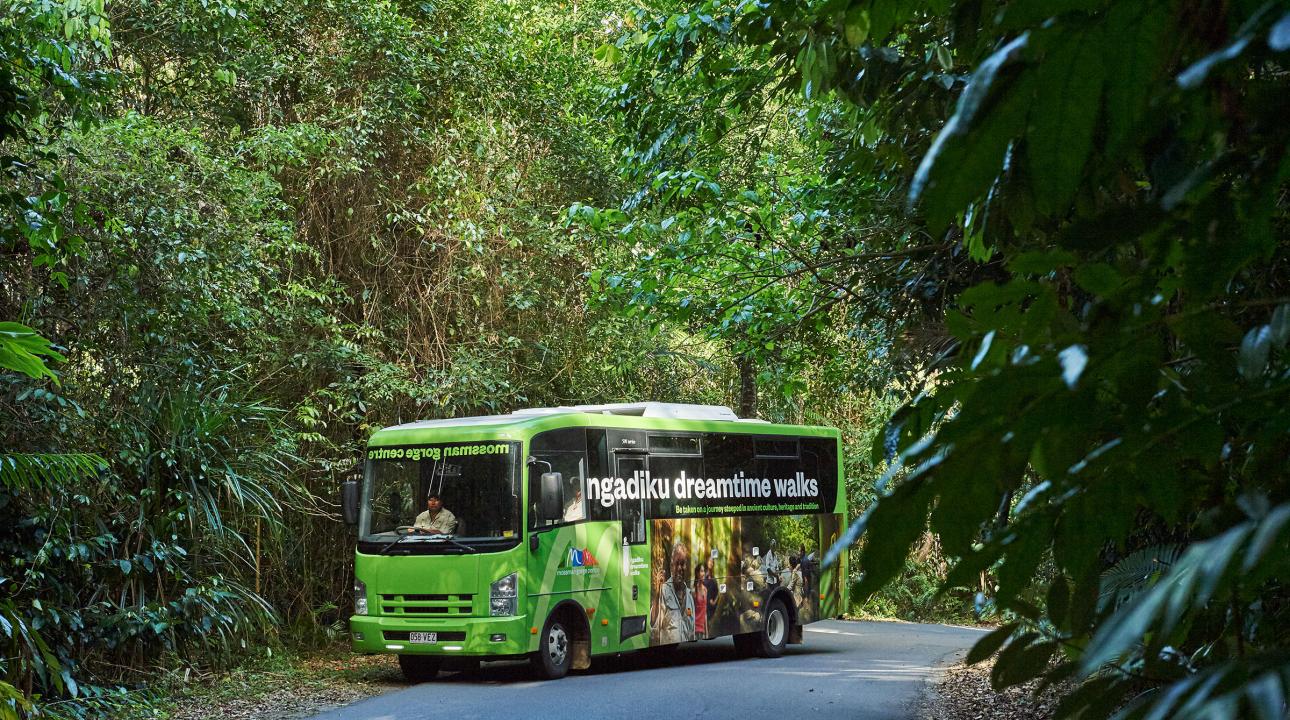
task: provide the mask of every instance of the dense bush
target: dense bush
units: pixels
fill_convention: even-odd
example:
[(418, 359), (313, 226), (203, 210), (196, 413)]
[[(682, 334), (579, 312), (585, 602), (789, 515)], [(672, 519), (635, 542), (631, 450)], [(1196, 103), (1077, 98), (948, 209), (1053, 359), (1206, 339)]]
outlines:
[(267, 645), (333, 638), (350, 601), (352, 539), (336, 519), (336, 489), (372, 428), (420, 417), (499, 412), (524, 404), (619, 400), (664, 392), (716, 398), (722, 381), (696, 376), (688, 359), (655, 351), (639, 327), (585, 307), (584, 276), (594, 262), (559, 223), (564, 207), (608, 191), (603, 145), (589, 111), (597, 71), (573, 51), (600, 43), (604, 9), (480, 2), (438, 4), (193, 2), (38, 3), (14, 0), (1, 18), (0, 169), (6, 179), (0, 252), (0, 317), (23, 321), (0, 326), (0, 366), (24, 373), (0, 375), (0, 642), (0, 714), (78, 715), (110, 712), (159, 668), (224, 666)]

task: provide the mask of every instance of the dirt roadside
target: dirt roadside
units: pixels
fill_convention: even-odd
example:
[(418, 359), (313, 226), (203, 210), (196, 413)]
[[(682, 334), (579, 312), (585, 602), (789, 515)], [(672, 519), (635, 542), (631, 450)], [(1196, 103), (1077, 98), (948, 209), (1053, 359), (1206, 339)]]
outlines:
[(167, 682), (171, 689), (151, 704), (150, 712), (139, 717), (173, 720), (296, 720), (406, 686), (393, 655), (364, 656), (352, 654), (346, 649), (296, 657), (285, 657), (209, 678), (176, 678)]
[(942, 678), (931, 685), (917, 716), (929, 720), (1052, 720), (1060, 697), (1052, 688), (1035, 696), (1036, 682), (1027, 683), (997, 692), (991, 687), (989, 678), (993, 662), (984, 662), (970, 667), (961, 663), (949, 667)]

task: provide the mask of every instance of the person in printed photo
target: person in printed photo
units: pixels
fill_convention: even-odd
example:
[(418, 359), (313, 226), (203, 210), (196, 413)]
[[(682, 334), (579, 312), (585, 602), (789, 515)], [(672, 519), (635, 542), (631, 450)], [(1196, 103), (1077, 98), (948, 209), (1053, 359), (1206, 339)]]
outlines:
[(666, 645), (695, 640), (695, 606), (693, 593), (686, 583), (689, 578), (689, 553), (685, 543), (678, 541), (672, 547), (670, 570), (671, 574), (660, 588), (652, 624), (656, 631), (657, 644)]
[(696, 637), (700, 639), (707, 637), (708, 603), (708, 589), (705, 581), (707, 568), (704, 563), (700, 562), (695, 565), (693, 590), (694, 594), (695, 616), (694, 624)]
[(785, 587), (790, 593), (797, 608), (804, 608), (810, 603), (805, 593), (804, 579), (801, 569), (801, 564), (800, 559), (796, 556), (790, 556), (789, 561), (789, 568), (786, 574)]
[(816, 553), (812, 551), (808, 553), (807, 549), (804, 545), (801, 550), (800, 559), (800, 570), (803, 581), (803, 592), (808, 597), (814, 596), (816, 584), (815, 582), (818, 574), (818, 564), (816, 560)]
[(709, 560), (705, 568), (705, 577), (704, 584), (706, 589), (707, 603), (707, 616), (710, 625), (718, 603), (719, 586), (715, 574), (713, 561)]
[(781, 567), (781, 563), (776, 553), (776, 540), (772, 539), (768, 547), (762, 556), (761, 571), (763, 577), (769, 584), (775, 584), (781, 581), (780, 573)]

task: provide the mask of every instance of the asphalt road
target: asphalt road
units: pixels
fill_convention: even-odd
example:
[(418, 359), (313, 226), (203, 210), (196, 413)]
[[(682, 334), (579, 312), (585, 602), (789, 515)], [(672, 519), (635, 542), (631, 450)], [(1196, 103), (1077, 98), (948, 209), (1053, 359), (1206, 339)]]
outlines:
[(951, 626), (876, 622), (824, 621), (806, 626), (805, 644), (789, 646), (786, 655), (777, 659), (738, 659), (731, 639), (686, 644), (669, 659), (643, 653), (612, 659), (594, 659), (592, 668), (551, 682), (535, 681), (525, 663), (488, 663), (476, 672), (441, 673), (437, 680), (375, 697), (316, 716), (320, 720), (523, 719), (532, 718), (630, 718), (640, 720), (701, 717), (750, 719), (782, 715), (790, 720), (805, 716), (875, 720), (913, 718), (927, 681), (934, 678), (938, 668), (967, 650), (985, 631)]

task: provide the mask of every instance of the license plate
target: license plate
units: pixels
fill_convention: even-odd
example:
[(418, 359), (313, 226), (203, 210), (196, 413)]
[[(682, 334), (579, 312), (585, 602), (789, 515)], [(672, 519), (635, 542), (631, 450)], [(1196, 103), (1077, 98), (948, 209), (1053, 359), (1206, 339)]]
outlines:
[(437, 643), (437, 632), (409, 632), (409, 642), (423, 644), (432, 644)]

